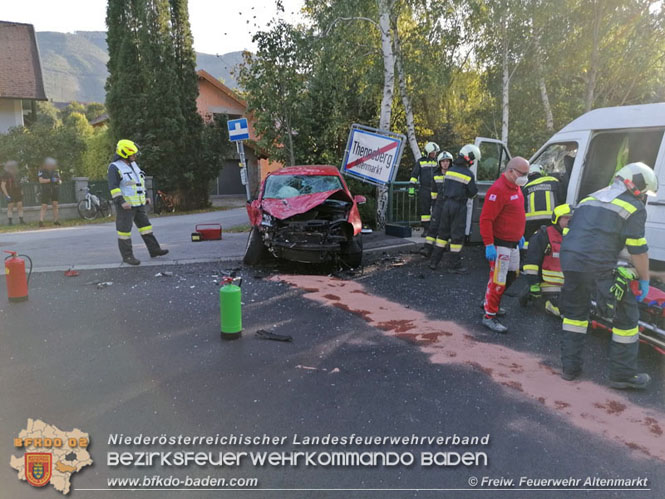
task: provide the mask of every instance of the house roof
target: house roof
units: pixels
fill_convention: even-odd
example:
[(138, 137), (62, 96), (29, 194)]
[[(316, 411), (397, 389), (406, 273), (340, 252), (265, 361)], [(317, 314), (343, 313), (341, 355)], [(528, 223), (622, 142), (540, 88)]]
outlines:
[(213, 85), (213, 86), (221, 91), (236, 102), (245, 108), (247, 107), (247, 103), (242, 99), (231, 89), (222, 83), (217, 79), (209, 73), (204, 70), (198, 70), (197, 73), (198, 77), (207, 81)]
[(33, 26), (28, 24), (0, 21), (0, 98), (47, 100), (45, 92), (37, 43)]

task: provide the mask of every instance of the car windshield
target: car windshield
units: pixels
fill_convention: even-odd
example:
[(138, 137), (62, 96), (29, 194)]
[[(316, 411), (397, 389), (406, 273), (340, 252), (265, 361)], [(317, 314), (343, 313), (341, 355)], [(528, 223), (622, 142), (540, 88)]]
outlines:
[(263, 198), (267, 199), (271, 198), (282, 199), (290, 198), (304, 195), (341, 189), (342, 185), (339, 177), (331, 175), (272, 175), (267, 178)]

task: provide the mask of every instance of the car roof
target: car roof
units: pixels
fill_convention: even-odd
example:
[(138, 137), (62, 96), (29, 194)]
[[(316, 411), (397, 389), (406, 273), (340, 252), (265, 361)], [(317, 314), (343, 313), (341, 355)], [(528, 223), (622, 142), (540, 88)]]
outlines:
[(560, 132), (586, 131), (593, 130), (635, 128), (652, 127), (665, 127), (665, 103), (654, 103), (652, 104), (599, 108), (591, 111), (579, 117), (560, 130)]
[(305, 175), (331, 175), (338, 176), (340, 175), (339, 170), (337, 167), (330, 165), (305, 165), (301, 166), (286, 167), (275, 171), (270, 175), (292, 175), (296, 174)]

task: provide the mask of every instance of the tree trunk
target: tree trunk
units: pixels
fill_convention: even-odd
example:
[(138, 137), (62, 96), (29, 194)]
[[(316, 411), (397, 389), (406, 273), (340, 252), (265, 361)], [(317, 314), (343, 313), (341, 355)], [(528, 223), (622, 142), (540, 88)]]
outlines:
[(503, 51), (502, 72), (502, 116), (501, 139), (504, 144), (508, 145), (509, 127), (509, 106), (510, 82), (509, 53), (509, 45), (507, 29), (507, 22), (505, 17), (502, 22), (502, 47)]
[(545, 116), (546, 128), (549, 132), (553, 132), (554, 130), (553, 116), (549, 100), (544, 74), (544, 70), (541, 58), (543, 53), (540, 47), (540, 41), (538, 36), (535, 37), (535, 57), (536, 67), (538, 74), (538, 83)]
[[(395, 59), (392, 47), (392, 38), (390, 20), (390, 15), (394, 0), (377, 0), (379, 11), (379, 25), (381, 33), (382, 50), (384, 67), (384, 87), (380, 110), (380, 115), (379, 128), (383, 130), (390, 130), (392, 102), (394, 93), (394, 77)], [(381, 231), (385, 226), (385, 222), (388, 199), (388, 189), (384, 185), (377, 188), (377, 228)]]
[(406, 81), (406, 77), (402, 63), (402, 57), (399, 39), (398, 29), (394, 29), (394, 50), (398, 76), (399, 87), (406, 116), (407, 132), (407, 137), (415, 162), (421, 157), (421, 152), (419, 148), (415, 132), (415, 128), (412, 104), (407, 90)]
[(592, 42), (592, 46), (589, 71), (586, 80), (585, 107), (585, 112), (589, 112), (593, 107), (595, 96), (595, 88), (598, 71), (599, 59), (600, 27), (602, 19), (602, 7), (597, 0), (593, 2)]

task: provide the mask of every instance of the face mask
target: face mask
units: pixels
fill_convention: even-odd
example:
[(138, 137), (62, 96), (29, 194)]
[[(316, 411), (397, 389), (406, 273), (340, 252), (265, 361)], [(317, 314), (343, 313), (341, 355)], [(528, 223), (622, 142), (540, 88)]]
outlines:
[(526, 185), (528, 182), (528, 176), (519, 176), (521, 177), (517, 177), (515, 181), (516, 184), (521, 187)]

